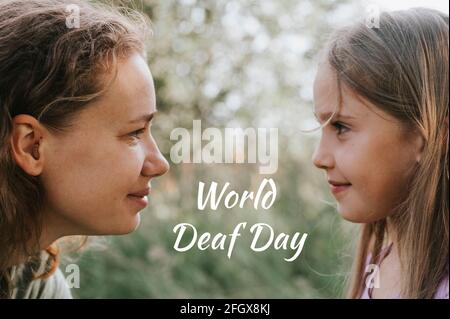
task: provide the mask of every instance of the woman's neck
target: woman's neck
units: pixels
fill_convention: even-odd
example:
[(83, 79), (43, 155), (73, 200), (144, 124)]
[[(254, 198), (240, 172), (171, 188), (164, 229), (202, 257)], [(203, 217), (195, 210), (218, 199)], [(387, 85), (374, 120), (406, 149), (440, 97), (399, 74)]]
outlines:
[(56, 231), (58, 228), (50, 222), (46, 221), (43, 227), (37, 245), (34, 238), (29, 240), (29, 242), (26, 246), (26, 251), (21, 250), (15, 252), (9, 260), (7, 266), (10, 267), (22, 264), (27, 262), (31, 256), (35, 255), (41, 251), (46, 249), (58, 239), (65, 236)]

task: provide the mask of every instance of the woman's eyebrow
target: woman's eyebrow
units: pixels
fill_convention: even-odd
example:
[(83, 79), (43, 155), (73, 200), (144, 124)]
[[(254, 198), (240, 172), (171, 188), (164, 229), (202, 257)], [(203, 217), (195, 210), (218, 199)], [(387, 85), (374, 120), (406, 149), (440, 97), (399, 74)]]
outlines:
[(143, 122), (150, 122), (153, 118), (156, 112), (149, 114), (145, 114), (140, 116), (137, 118), (130, 121), (129, 124)]

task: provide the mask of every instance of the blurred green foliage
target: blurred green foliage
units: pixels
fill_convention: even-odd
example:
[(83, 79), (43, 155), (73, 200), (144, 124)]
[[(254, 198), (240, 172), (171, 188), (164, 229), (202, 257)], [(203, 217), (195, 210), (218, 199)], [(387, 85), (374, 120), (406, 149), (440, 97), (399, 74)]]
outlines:
[[(201, 119), (203, 127), (275, 127), (279, 129), (279, 169), (271, 176), (277, 184), (278, 194), (275, 204), (269, 211), (255, 210), (250, 206), (229, 210), (222, 207), (217, 211), (198, 211), (196, 207), (198, 182), (218, 181), (220, 186), (228, 181), (235, 190), (256, 190), (264, 176), (259, 175), (257, 165), (243, 164), (173, 164), (169, 173), (152, 182), (153, 191), (148, 208), (142, 212), (142, 222), (138, 230), (130, 235), (108, 238), (102, 248), (91, 247), (74, 261), (81, 268), (81, 288), (72, 290), (75, 297), (86, 298), (340, 298), (351, 259), (348, 253), (353, 245), (354, 227), (343, 222), (336, 211), (322, 175), (312, 164), (311, 159), (318, 134), (302, 134), (301, 129), (310, 126), (313, 120), (312, 85), (320, 51), (330, 31), (357, 15), (358, 6), (353, 3), (327, 0), (311, 1), (281, 0), (277, 1), (228, 1), (165, 0), (161, 1), (130, 1), (125, 3), (146, 12), (152, 20), (154, 34), (149, 44), (149, 64), (155, 80), (159, 113), (152, 130), (163, 153), (168, 157), (173, 142), (169, 138), (171, 130), (177, 127), (192, 128), (192, 119)], [(259, 254), (249, 249), (249, 235), (239, 239), (230, 260), (224, 251), (200, 251), (195, 248), (185, 253), (176, 252), (173, 247), (176, 237), (172, 230), (177, 223), (188, 222), (196, 226), (198, 232), (231, 233), (236, 223), (248, 222), (247, 231), (254, 222), (269, 223), (277, 233), (309, 233), (302, 255), (292, 263), (283, 260), (291, 253), (270, 249)]]

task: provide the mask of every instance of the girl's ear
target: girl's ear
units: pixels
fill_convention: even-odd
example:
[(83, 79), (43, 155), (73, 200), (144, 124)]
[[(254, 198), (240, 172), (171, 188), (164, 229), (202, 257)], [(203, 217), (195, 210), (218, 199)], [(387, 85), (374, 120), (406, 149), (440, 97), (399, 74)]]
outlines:
[(17, 165), (21, 167), (26, 173), (33, 176), (37, 176), (42, 173), (44, 161), (42, 146), (44, 141), (43, 136), (43, 129), (40, 123), (33, 117), (29, 115), (21, 114), (13, 117), (13, 128), (10, 142), (11, 142), (12, 155)]

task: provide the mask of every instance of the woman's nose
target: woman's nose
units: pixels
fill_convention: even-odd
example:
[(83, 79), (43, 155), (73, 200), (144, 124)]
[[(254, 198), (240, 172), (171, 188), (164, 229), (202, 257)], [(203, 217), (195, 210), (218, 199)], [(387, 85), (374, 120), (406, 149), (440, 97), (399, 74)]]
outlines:
[(315, 150), (313, 155), (312, 160), (315, 166), (320, 169), (328, 169), (332, 168), (334, 164), (334, 160), (332, 155), (330, 151), (324, 144), (323, 140), (321, 140), (318, 146)]
[(168, 162), (162, 154), (159, 149), (155, 141), (151, 137), (151, 143), (147, 157), (142, 170), (142, 175), (149, 177), (155, 177), (160, 176), (164, 174), (168, 171), (170, 167)]

